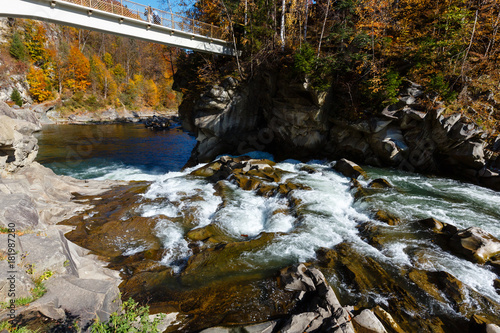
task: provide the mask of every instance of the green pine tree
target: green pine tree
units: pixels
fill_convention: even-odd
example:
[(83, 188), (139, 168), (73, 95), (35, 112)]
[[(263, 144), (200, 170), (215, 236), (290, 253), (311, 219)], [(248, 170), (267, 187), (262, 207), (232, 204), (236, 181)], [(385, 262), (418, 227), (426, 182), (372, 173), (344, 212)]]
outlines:
[(13, 102), (15, 102), (16, 105), (21, 106), (23, 105), (22, 97), (19, 91), (15, 88), (14, 88), (12, 92), (10, 97)]
[(18, 60), (22, 60), (22, 61), (26, 59), (26, 52), (25, 47), (18, 32), (15, 32), (12, 37), (12, 39), (9, 52), (10, 52), (11, 56)]

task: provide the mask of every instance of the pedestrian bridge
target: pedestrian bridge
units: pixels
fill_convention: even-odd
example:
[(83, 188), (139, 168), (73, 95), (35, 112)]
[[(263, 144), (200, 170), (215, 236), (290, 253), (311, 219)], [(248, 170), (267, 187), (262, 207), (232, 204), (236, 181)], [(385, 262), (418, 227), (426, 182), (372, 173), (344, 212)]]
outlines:
[(28, 18), (111, 34), (198, 51), (217, 54), (234, 55), (234, 50), (228, 40), (227, 30), (213, 25), (201, 22), (172, 13), (156, 9), (140, 4), (125, 0), (3, 0), (0, 9), (0, 17)]

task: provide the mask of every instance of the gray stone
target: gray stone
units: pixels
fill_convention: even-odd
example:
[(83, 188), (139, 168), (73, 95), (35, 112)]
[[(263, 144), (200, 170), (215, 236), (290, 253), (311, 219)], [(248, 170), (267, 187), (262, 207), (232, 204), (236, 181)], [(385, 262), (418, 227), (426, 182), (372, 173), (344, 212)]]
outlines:
[(485, 332), (488, 333), (500, 333), (500, 327), (498, 325), (492, 324), (487, 324), (486, 327)]
[(283, 333), (299, 333), (308, 332), (310, 325), (320, 314), (313, 312), (304, 312), (299, 314), (292, 316), (284, 327), (280, 331)]
[(119, 290), (115, 282), (90, 279), (81, 279), (71, 276), (63, 276), (49, 279), (46, 283), (47, 291), (46, 295), (32, 304), (30, 308), (34, 308), (44, 303), (47, 308), (47, 312), (49, 312), (47, 300), (54, 305), (54, 313), (58, 313), (57, 309), (60, 308), (80, 318), (81, 326), (85, 326), (94, 319), (96, 314), (102, 322), (109, 319), (110, 314), (119, 310), (121, 304), (119, 295)]
[(292, 266), (281, 272), (283, 286), (285, 290), (296, 291), (311, 291), (316, 290), (315, 283), (311, 277), (307, 275), (308, 269), (301, 263), (298, 267)]
[(383, 325), (371, 310), (365, 308), (361, 313), (354, 317), (353, 321), (354, 327), (357, 333), (385, 333), (387, 332)]
[[(0, 300), (4, 302), (11, 299), (16, 299), (30, 297), (31, 295), (31, 289), (35, 287), (33, 282), (29, 275), (25, 272), (23, 268), (20, 264), (19, 254), (17, 254), (17, 258), (14, 269), (10, 266), (8, 260), (0, 260)], [(15, 288), (11, 288), (11, 281), (7, 279), (13, 275), (12, 271), (14, 271), (15, 278), (14, 287)], [(2, 244), (7, 244), (7, 235), (1, 235), (0, 240)], [(15, 297), (10, 297), (9, 294), (13, 289), (15, 293)]]
[(31, 134), (36, 130), (36, 126), (29, 122), (22, 120), (11, 118), (5, 115), (0, 115), (0, 170), (4, 169), (9, 172), (13, 172), (20, 168), (29, 164), (34, 161), (38, 150), (37, 141)]
[(483, 263), (487, 262), (496, 255), (500, 254), (500, 241), (492, 235), (477, 227), (472, 227), (457, 232), (449, 241), (450, 247), (455, 251), (469, 258), (470, 259), (479, 263)]
[(25, 263), (33, 265), (34, 269), (33, 275), (35, 278), (47, 271), (55, 273), (63, 274), (67, 272), (66, 266), (70, 259), (66, 256), (60, 234), (57, 230), (50, 230), (39, 235), (35, 234), (26, 234), (19, 237), (20, 246), (22, 251), (26, 256)]
[(272, 333), (277, 324), (277, 321), (268, 321), (270, 322), (259, 323), (261, 324), (249, 325), (242, 328), (243, 333)]
[(27, 194), (6, 194), (0, 192), (0, 207), (3, 207), (0, 211), (0, 226), (7, 227), (14, 225), (15, 230), (24, 230), (36, 227), (39, 223), (38, 213), (32, 200)]

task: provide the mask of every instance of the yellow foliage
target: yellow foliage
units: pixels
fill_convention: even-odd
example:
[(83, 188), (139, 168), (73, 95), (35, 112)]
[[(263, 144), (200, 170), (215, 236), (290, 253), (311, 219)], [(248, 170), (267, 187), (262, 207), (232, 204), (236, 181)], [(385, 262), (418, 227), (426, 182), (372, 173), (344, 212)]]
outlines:
[(90, 84), (89, 78), (90, 70), (90, 63), (88, 59), (81, 52), (78, 47), (72, 46), (69, 53), (69, 57), (67, 67), (67, 78), (65, 82), (65, 86), (74, 92), (85, 92), (87, 88)]
[(153, 106), (157, 105), (159, 101), (158, 90), (157, 86), (156, 85), (153, 80), (146, 80), (144, 83), (144, 102), (149, 106)]
[(29, 89), (30, 94), (32, 95), (35, 101), (39, 102), (43, 102), (49, 99), (52, 94), (50, 90), (50, 86), (47, 78), (43, 70), (39, 68), (35, 68), (34, 66), (31, 66), (28, 74), (26, 78), (30, 88)]

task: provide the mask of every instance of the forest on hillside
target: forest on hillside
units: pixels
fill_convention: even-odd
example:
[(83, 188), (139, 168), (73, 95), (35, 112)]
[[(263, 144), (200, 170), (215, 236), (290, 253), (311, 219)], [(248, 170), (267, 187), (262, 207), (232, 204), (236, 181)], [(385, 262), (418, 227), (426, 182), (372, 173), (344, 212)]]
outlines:
[(493, 0), (318, 0), (197, 0), (190, 14), (197, 19), (225, 27), (233, 33), (234, 42), (243, 54), (230, 66), (216, 58), (198, 54), (193, 54), (179, 62), (180, 71), (192, 80), (191, 87), (202, 86), (228, 74), (246, 79), (265, 68), (277, 68), (298, 78), (306, 76), (315, 89), (324, 90), (331, 88), (337, 97), (338, 111), (355, 118), (379, 112), (386, 106), (397, 101), (396, 97), (407, 80), (421, 84), (429, 97), (430, 106), (446, 104), (450, 112), (460, 112), (468, 115), (484, 128), (493, 129), (498, 126), (500, 101), (500, 2)]
[[(25, 75), (29, 88), (29, 94), (35, 103), (60, 100), (62, 104), (60, 110), (69, 112), (83, 110), (95, 111), (111, 107), (125, 107), (132, 110), (146, 107), (151, 109), (176, 108), (182, 96), (171, 89), (175, 70), (175, 60), (180, 50), (161, 45), (95, 32), (30, 20), (8, 19), (9, 35), (4, 37), (10, 42), (0, 48), (0, 61), (4, 67), (0, 79), (5, 82), (10, 75), (17, 74)], [(23, 101), (18, 91), (14, 90), (11, 96), (12, 102), (21, 105)]]

